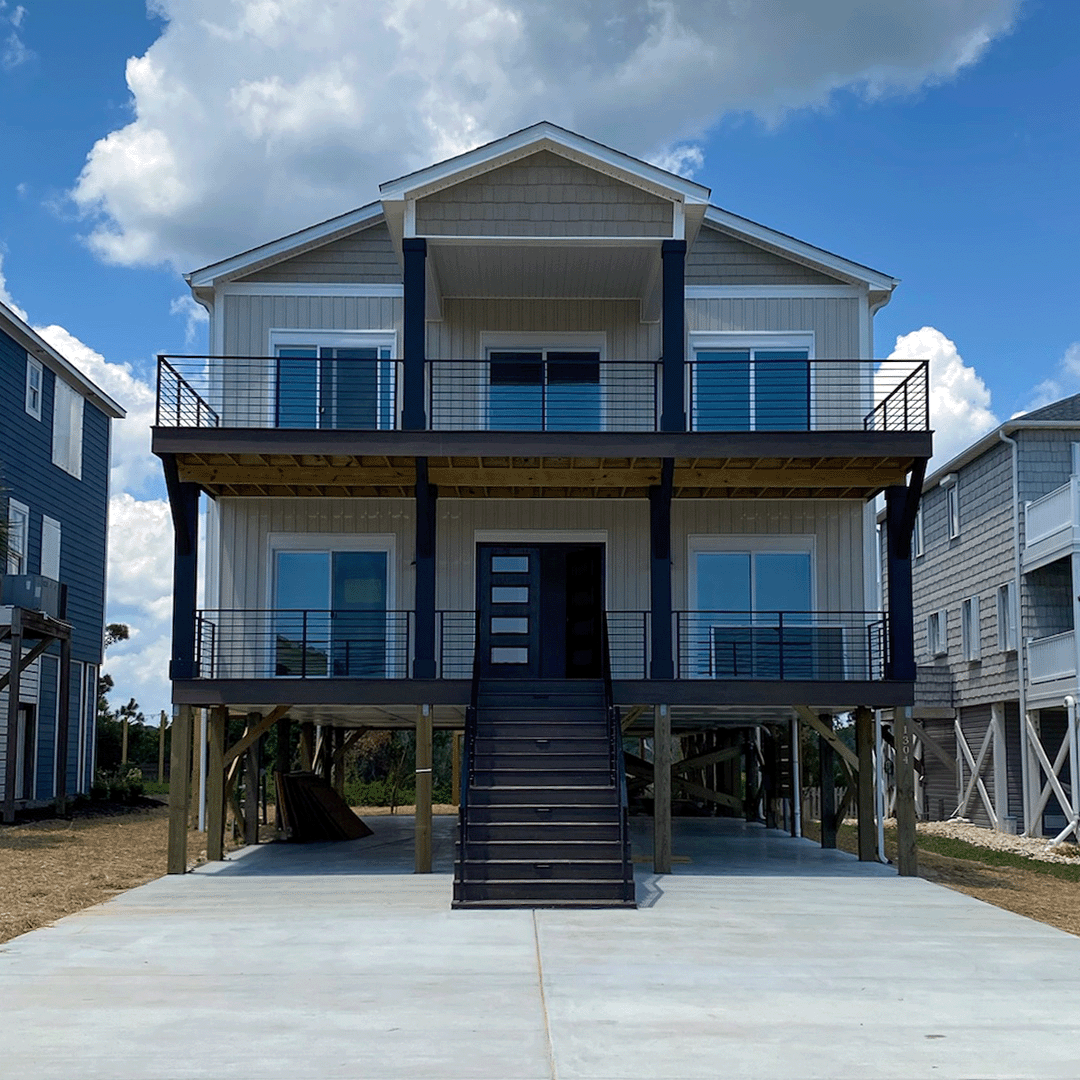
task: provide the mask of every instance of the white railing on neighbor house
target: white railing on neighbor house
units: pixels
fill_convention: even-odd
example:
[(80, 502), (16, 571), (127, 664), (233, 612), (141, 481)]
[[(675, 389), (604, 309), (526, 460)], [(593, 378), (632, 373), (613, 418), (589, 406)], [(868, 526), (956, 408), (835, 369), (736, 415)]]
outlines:
[(1073, 630), (1044, 638), (1031, 640), (1028, 644), (1028, 663), (1029, 679), (1033, 683), (1075, 676), (1076, 672), (1076, 653)]
[(1025, 505), (1026, 544), (1030, 546), (1051, 536), (1061, 530), (1073, 527), (1080, 522), (1080, 477), (1073, 476), (1068, 483), (1040, 498)]

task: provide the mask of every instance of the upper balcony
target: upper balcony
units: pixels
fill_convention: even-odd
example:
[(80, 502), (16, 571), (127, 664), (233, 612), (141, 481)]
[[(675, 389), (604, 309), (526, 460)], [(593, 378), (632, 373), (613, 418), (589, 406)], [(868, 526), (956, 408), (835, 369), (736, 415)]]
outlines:
[(694, 359), (677, 372), (683, 408), (675, 423), (662, 414), (668, 374), (657, 360), (610, 360), (582, 352), (509, 353), (484, 359), (426, 360), (411, 416), (406, 364), (383, 351), (357, 349), (326, 356), (160, 356), (154, 451), (177, 455), (181, 477), (216, 495), (412, 495), (417, 456), (429, 459), (429, 479), (448, 495), (612, 495), (643, 498), (660, 479), (662, 459), (675, 459), (674, 490), (678, 496), (867, 498), (889, 485), (902, 483), (915, 458), (929, 456), (928, 369), (926, 362), (757, 358)]
[(1069, 482), (1040, 498), (1025, 505), (1025, 541), (1023, 553), (1023, 568), (1025, 572), (1034, 570), (1080, 550), (1080, 476), (1073, 475)]

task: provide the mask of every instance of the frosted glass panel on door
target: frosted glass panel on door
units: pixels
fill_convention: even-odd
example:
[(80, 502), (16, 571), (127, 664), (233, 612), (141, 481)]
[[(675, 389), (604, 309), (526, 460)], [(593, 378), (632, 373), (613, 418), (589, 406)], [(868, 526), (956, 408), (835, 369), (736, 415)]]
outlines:
[(491, 622), (491, 634), (527, 634), (529, 630), (529, 622), (527, 618), (509, 617), (492, 617)]
[(491, 569), (493, 573), (527, 573), (529, 569), (529, 557), (525, 555), (515, 555), (511, 556), (491, 556)]
[(527, 586), (493, 586), (491, 592), (492, 603), (499, 604), (523, 604), (528, 603), (529, 595), (529, 590)]
[(528, 663), (528, 649), (513, 647), (492, 647), (491, 652), (491, 664), (519, 664), (523, 665)]

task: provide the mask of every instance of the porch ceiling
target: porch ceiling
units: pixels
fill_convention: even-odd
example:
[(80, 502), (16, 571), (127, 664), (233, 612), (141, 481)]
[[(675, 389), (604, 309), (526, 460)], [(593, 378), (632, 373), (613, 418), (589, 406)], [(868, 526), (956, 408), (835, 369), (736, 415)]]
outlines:
[[(215, 496), (268, 497), (413, 497), (415, 487), (415, 458), (386, 455), (197, 452), (177, 454), (179, 477)], [(513, 456), (484, 454), (428, 457), (428, 477), (444, 497), (485, 498), (647, 498), (649, 487), (661, 483), (661, 457)], [(740, 457), (676, 457), (673, 495), (678, 498), (829, 498), (867, 499), (889, 485), (902, 484), (915, 459), (907, 456), (870, 457)]]

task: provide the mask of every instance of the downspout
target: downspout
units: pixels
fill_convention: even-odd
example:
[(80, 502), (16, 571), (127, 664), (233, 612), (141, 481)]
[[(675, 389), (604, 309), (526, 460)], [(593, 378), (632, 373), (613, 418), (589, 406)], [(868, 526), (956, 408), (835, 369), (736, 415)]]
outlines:
[(1030, 836), (1034, 824), (1030, 819), (1031, 815), (1030, 768), (1030, 754), (1027, 713), (1026, 677), (1024, 661), (1024, 637), (1022, 628), (1020, 515), (1018, 467), (1018, 443), (1001, 429), (998, 433), (1000, 440), (1011, 447), (1012, 471), (1012, 488), (1014, 583), (1013, 598), (1016, 633), (1018, 680), (1018, 702), (1021, 739), (1021, 770), (1023, 814), (1023, 835)]

